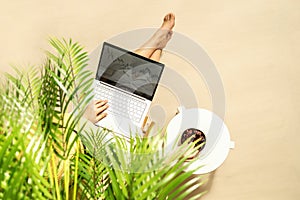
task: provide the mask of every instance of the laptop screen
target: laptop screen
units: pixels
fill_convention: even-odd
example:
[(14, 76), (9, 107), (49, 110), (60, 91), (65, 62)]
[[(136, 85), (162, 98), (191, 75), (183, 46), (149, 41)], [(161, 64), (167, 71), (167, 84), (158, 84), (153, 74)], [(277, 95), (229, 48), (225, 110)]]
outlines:
[(144, 97), (151, 101), (153, 98), (161, 76), (164, 66), (163, 64), (144, 57), (111, 44), (104, 42), (96, 75), (96, 79), (98, 80), (117, 87), (127, 91), (134, 94)]

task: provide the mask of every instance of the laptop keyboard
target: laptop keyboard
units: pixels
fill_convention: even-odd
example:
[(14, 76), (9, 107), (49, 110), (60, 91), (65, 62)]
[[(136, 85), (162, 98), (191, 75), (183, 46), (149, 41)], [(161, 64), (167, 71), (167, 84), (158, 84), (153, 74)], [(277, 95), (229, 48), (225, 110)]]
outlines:
[(139, 100), (135, 98), (130, 95), (101, 84), (96, 84), (95, 89), (95, 99), (109, 100), (108, 101), (109, 109), (108, 107), (107, 111), (108, 114), (112, 114), (117, 116), (121, 116), (129, 119), (137, 123), (139, 123), (142, 117), (142, 116), (147, 104), (141, 100)]

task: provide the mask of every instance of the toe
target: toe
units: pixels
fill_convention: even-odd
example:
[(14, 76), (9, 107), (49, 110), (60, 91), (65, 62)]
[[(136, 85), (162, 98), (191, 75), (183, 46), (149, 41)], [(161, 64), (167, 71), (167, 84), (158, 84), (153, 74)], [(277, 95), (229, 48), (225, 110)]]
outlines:
[(173, 13), (169, 13), (164, 17), (164, 21), (169, 21), (175, 19), (175, 15)]
[(171, 16), (170, 15), (172, 14), (167, 14), (164, 18), (164, 20), (165, 22), (170, 20)]
[(170, 13), (168, 14), (164, 17), (164, 19), (163, 23), (161, 27), (161, 28), (165, 29), (169, 29), (170, 30), (174, 27), (175, 23), (175, 15), (171, 13)]

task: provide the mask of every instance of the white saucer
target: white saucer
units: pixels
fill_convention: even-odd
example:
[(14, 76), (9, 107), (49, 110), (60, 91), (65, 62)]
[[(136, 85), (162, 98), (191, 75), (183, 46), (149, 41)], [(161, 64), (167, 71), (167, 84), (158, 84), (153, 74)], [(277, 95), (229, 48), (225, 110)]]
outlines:
[[(203, 109), (198, 108), (188, 109), (180, 108), (180, 112), (172, 119), (168, 125), (167, 130), (167, 138), (166, 147), (173, 147), (177, 140), (178, 142), (178, 137), (181, 137), (182, 132), (188, 128), (195, 128), (203, 131), (206, 137), (207, 144), (193, 163), (189, 166), (187, 170), (193, 170), (199, 166), (203, 166), (194, 173), (196, 174), (203, 174), (211, 172), (218, 168), (224, 162), (227, 157), (229, 153), (229, 149), (234, 147), (234, 142), (230, 141), (230, 135), (227, 127), (222, 119), (215, 114), (210, 111)], [(216, 125), (222, 127), (215, 130), (211, 129), (212, 125)]]

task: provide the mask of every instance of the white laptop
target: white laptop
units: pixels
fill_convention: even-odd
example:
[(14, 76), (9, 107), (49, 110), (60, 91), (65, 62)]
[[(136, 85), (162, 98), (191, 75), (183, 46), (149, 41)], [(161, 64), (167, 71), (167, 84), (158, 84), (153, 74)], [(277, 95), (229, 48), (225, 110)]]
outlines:
[(148, 112), (157, 87), (164, 68), (164, 64), (157, 62), (134, 53), (109, 43), (105, 42), (103, 44), (99, 63), (94, 84), (95, 88), (94, 98), (97, 99), (108, 100), (109, 108), (105, 111), (109, 114), (105, 118), (96, 123), (97, 126), (101, 126), (128, 137), (137, 133), (141, 135), (141, 128)]

